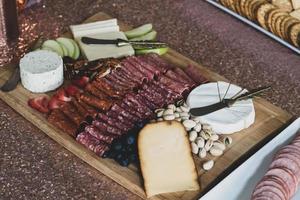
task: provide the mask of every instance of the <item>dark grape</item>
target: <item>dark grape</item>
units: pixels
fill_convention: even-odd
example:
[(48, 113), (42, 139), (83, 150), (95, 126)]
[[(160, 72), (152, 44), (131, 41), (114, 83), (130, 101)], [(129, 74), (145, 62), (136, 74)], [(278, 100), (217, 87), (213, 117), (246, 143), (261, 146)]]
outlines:
[(128, 156), (130, 162), (135, 163), (136, 162), (138, 158), (137, 159), (137, 154), (135, 153), (133, 153)]
[(120, 142), (122, 141), (117, 140), (115, 141), (114, 141), (112, 145), (112, 149), (116, 151), (120, 151), (123, 147), (122, 143)]
[(134, 144), (136, 140), (134, 135), (131, 135), (131, 134), (127, 136), (127, 140), (126, 140), (128, 145), (130, 145)]
[(127, 167), (130, 163), (129, 164), (129, 159), (125, 157), (126, 158), (124, 158), (120, 160), (118, 160), (118, 163), (122, 166)]

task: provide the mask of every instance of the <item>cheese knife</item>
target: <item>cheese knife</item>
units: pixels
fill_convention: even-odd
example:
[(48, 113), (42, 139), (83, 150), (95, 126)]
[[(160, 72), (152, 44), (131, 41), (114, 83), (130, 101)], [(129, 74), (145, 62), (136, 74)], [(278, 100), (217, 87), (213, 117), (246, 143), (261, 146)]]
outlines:
[(235, 103), (239, 101), (246, 100), (254, 97), (271, 88), (272, 87), (269, 86), (265, 87), (261, 87), (250, 91), (238, 96), (239, 97), (224, 99), (217, 103), (203, 107), (193, 108), (190, 111), (190, 113), (195, 116), (201, 116), (209, 114), (215, 112), (224, 108), (228, 108), (232, 106)]
[(119, 39), (100, 39), (88, 37), (82, 37), (81, 40), (84, 44), (89, 44), (87, 45), (94, 44), (106, 44), (115, 45), (118, 47), (120, 47), (130, 45), (136, 46), (142, 48), (158, 48), (167, 47), (167, 44), (162, 42), (154, 41), (147, 41), (149, 40), (141, 41), (131, 41), (118, 38)]
[[(1, 86), (0, 90), (4, 92), (7, 92), (11, 91), (15, 89), (17, 85), (20, 80), (20, 72), (19, 63), (19, 59), (15, 59), (5, 67), (10, 67), (14, 68), (14, 70), (10, 78)], [(23, 55), (40, 47), (42, 43), (42, 41), (41, 37), (38, 37), (30, 44), (28, 48)]]

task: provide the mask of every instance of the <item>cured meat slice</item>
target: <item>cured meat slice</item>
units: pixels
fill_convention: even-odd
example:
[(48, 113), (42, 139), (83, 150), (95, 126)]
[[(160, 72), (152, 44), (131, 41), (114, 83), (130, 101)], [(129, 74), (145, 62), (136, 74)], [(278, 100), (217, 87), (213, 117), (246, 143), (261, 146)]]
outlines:
[(145, 90), (142, 90), (138, 91), (138, 94), (142, 97), (144, 98), (148, 101), (155, 105), (155, 108), (161, 108), (163, 103), (161, 99), (154, 98), (153, 95), (152, 95), (148, 92)]
[(47, 119), (49, 122), (50, 123), (56, 127), (60, 128), (63, 131), (74, 137), (76, 136), (76, 131), (77, 127), (75, 123), (74, 123), (66, 117), (63, 113), (63, 112), (58, 109), (54, 109), (48, 117), (48, 119)]
[(135, 116), (131, 114), (127, 111), (119, 106), (119, 105), (115, 103), (111, 108), (111, 110), (117, 113), (118, 113), (123, 116), (130, 121), (134, 122), (139, 120), (138, 119), (136, 116)]
[(119, 136), (117, 135), (116, 135), (105, 133), (102, 131), (101, 131), (94, 126), (93, 125), (89, 125), (85, 127), (85, 132), (89, 133), (91, 135), (99, 140), (100, 140), (108, 144), (111, 144), (113, 140), (117, 138)]
[(111, 110), (107, 112), (106, 115), (114, 119), (119, 121), (121, 123), (126, 125), (127, 126), (132, 128), (134, 126), (132, 121), (130, 121), (120, 114), (122, 113), (119, 113)]
[(97, 113), (96, 109), (91, 106), (87, 104), (79, 98), (77, 96), (77, 102), (90, 114), (88, 115), (94, 117), (98, 114)]
[(120, 81), (125, 84), (127, 84), (131, 86), (133, 88), (137, 87), (138, 83), (137, 85), (137, 81), (132, 80), (128, 78), (123, 74), (122, 74), (120, 70), (117, 71), (110, 76), (114, 77)]
[(166, 76), (174, 81), (177, 81), (183, 84), (184, 85), (185, 85), (190, 88), (191, 86), (192, 88), (192, 86), (189, 81), (186, 80), (179, 75), (174, 72), (175, 71), (169, 70), (168, 70), (165, 75)]
[(105, 83), (112, 87), (115, 91), (119, 91), (120, 94), (124, 94), (126, 92), (123, 92), (131, 89), (127, 86), (129, 85), (125, 85), (121, 83), (116, 80), (111, 81), (108, 77), (104, 77), (103, 80)]
[(152, 80), (153, 79), (155, 74), (146, 68), (145, 68), (140, 64), (136, 62), (135, 61), (133, 55), (132, 57), (128, 57), (124, 59), (124, 63), (128, 62), (127, 63), (129, 64), (128, 67), (134, 69), (132, 70), (137, 70), (143, 74), (144, 76), (148, 77), (149, 80)]
[(118, 99), (122, 99), (122, 94), (123, 96), (122, 92), (118, 91), (115, 91), (112, 86), (109, 85), (101, 79), (97, 79), (92, 82), (93, 86), (94, 86), (99, 90), (103, 92), (107, 95), (112, 98)]
[(169, 88), (173, 91), (181, 95), (185, 94), (186, 93), (189, 91), (189, 87), (185, 86), (184, 84), (177, 82), (167, 77), (162, 75), (162, 76), (159, 77), (158, 81), (165, 86)]
[[(264, 186), (270, 186), (275, 188), (276, 190), (277, 188), (277, 193), (281, 198), (282, 199), (288, 199), (288, 192), (283, 188), (283, 184), (277, 180), (272, 177), (269, 176), (264, 178), (257, 184), (256, 188), (259, 189), (259, 187)], [(255, 192), (257, 193), (256, 190)]]
[(133, 115), (137, 117), (139, 120), (140, 121), (142, 121), (144, 119), (144, 115), (141, 113), (140, 113), (133, 108), (127, 105), (127, 104), (123, 102), (120, 104), (120, 108), (121, 107), (129, 112)]
[(147, 106), (149, 109), (153, 110), (157, 109), (157, 106), (156, 105), (145, 98), (140, 94), (138, 94), (135, 96), (138, 101), (143, 102), (143, 104)]
[(109, 96), (102, 91), (98, 89), (92, 84), (90, 83), (89, 82), (85, 88), (85, 91), (89, 92), (91, 94), (99, 98), (100, 99), (110, 99)]
[(90, 150), (97, 154), (98, 156), (102, 156), (109, 148), (108, 144), (107, 144), (104, 142), (99, 140), (88, 133), (84, 132), (83, 132), (79, 134), (78, 135), (76, 139), (77, 141), (86, 147)]
[(93, 125), (99, 129), (100, 130), (104, 130), (106, 132), (111, 133), (109, 134), (119, 135), (119, 136), (123, 134), (122, 130), (119, 129), (115, 127), (111, 126), (104, 122), (99, 120), (93, 120), (92, 125)]
[(168, 68), (162, 67), (157, 63), (151, 59), (151, 57), (147, 55), (142, 55), (137, 57), (144, 62), (145, 62), (153, 68), (155, 68), (155, 69), (160, 71), (162, 73), (167, 73), (165, 72), (169, 69)]
[(132, 127), (130, 125), (124, 124), (117, 120), (113, 118), (109, 117), (102, 113), (98, 113), (97, 117), (102, 121), (113, 127), (115, 127), (123, 131), (124, 132), (125, 132), (131, 129)]
[(173, 69), (173, 71), (184, 79), (189, 82), (192, 87), (194, 87), (196, 84), (196, 82), (191, 79), (181, 68), (177, 67)]
[(76, 108), (72, 103), (65, 103), (64, 105), (60, 107), (60, 110), (72, 121), (78, 126), (84, 121), (84, 117), (82, 117), (82, 116)]
[(158, 67), (155, 66), (157, 65), (152, 65), (147, 62), (145, 62), (141, 57), (137, 57), (133, 56), (127, 59), (131, 59), (129, 60), (137, 66), (138, 65), (139, 65), (148, 71), (153, 73), (153, 74), (157, 76), (161, 74), (161, 72)]
[(156, 64), (161, 68), (164, 69), (165, 72), (170, 69), (174, 68), (174, 66), (171, 66), (168, 62), (163, 59), (157, 54), (153, 53), (154, 54), (149, 54), (145, 55), (145, 59), (146, 58), (149, 60), (147, 61), (151, 61)]
[(152, 115), (152, 111), (142, 102), (141, 102), (138, 100), (136, 98), (133, 94), (129, 93), (127, 94), (126, 95), (125, 100), (127, 99), (133, 103), (135, 106), (136, 104), (136, 108), (141, 110), (145, 115), (145, 116), (149, 116)]
[(193, 65), (190, 65), (185, 68), (184, 67), (184, 72), (192, 79), (198, 84), (202, 84), (208, 82), (208, 79), (206, 78), (202, 75), (197, 67)]
[(71, 103), (75, 106), (73, 107), (76, 107), (77, 111), (81, 114), (80, 115), (84, 117), (84, 118), (90, 115), (90, 113), (79, 103), (76, 99), (72, 99)]
[(122, 61), (122, 66), (123, 66), (120, 70), (124, 72), (122, 73), (126, 73), (133, 77), (134, 77), (138, 80), (143, 83), (148, 82), (150, 80), (148, 76), (142, 73), (134, 67), (128, 62), (125, 60)]
[(87, 104), (96, 108), (103, 111), (107, 111), (112, 105), (112, 101), (109, 100), (99, 99), (97, 97), (84, 93), (83, 93), (79, 95), (79, 99), (86, 103)]
[(110, 81), (114, 83), (116, 83), (124, 88), (130, 89), (131, 90), (136, 87), (136, 86), (137, 85), (132, 82), (128, 80), (124, 80), (124, 78), (122, 78), (119, 76), (114, 75), (117, 73), (115, 73), (110, 75), (109, 75), (104, 78), (106, 78)]
[(281, 190), (276, 187), (274, 187), (274, 184), (271, 184), (265, 181), (262, 182), (256, 186), (256, 189), (254, 193), (253, 192), (253, 197), (258, 196), (262, 196), (266, 197), (271, 195), (269, 194), (264, 194), (264, 192), (268, 191), (272, 193), (274, 193), (270, 196), (274, 198), (274, 195), (281, 200), (285, 199), (285, 195)]

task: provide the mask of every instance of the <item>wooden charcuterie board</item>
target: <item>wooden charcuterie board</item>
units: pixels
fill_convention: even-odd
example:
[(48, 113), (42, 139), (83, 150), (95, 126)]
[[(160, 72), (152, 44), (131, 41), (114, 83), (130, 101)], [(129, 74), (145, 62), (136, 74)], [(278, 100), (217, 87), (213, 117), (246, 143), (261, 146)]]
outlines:
[[(254, 125), (247, 129), (233, 135), (232, 136), (234, 142), (226, 151), (223, 155), (217, 158), (215, 166), (211, 171), (207, 172), (203, 171), (201, 167), (201, 160), (195, 156), (195, 160), (198, 170), (199, 176), (199, 180), (201, 184), (201, 191), (189, 192), (183, 192), (159, 195), (150, 199), (165, 199), (169, 200), (184, 199), (186, 200), (197, 199), (202, 195), (210, 188), (219, 181), (265, 143), (277, 135), (282, 128), (289, 124), (292, 119), (291, 115), (261, 98), (256, 98), (254, 102), (256, 113), (256, 119)], [(89, 164), (127, 189), (141, 197), (146, 199), (142, 183), (142, 178), (139, 172), (139, 169), (132, 165), (128, 168), (119, 166), (115, 161), (108, 159), (102, 159), (77, 142), (70, 136), (48, 123), (45, 117), (41, 114), (27, 106), (28, 99), (39, 95), (37, 95), (25, 90), (20, 83), (15, 90), (8, 93), (4, 93), (0, 91), (0, 98), (19, 113), (25, 118), (40, 129), (50, 137), (64, 147)], [(188, 58), (171, 49), (164, 57), (167, 60), (177, 66), (184, 67), (190, 64), (197, 66), (200, 72), (211, 81), (226, 80), (225, 78), (207, 69), (200, 64), (196, 63)], [(0, 86), (4, 83), (6, 79), (11, 75), (12, 68), (0, 68)], [(112, 18), (104, 13), (98, 13), (84, 22), (90, 22)], [(119, 21), (120, 28), (126, 31), (129, 27)], [(71, 36), (69, 32), (65, 36)]]

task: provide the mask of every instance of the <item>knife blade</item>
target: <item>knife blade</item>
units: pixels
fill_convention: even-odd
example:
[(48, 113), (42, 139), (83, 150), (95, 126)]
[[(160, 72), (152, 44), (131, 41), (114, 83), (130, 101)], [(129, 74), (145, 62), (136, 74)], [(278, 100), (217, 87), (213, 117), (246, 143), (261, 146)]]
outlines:
[[(8, 80), (1, 86), (0, 90), (4, 92), (8, 92), (13, 90), (15, 89), (17, 85), (20, 80), (20, 75), (19, 60), (14, 60), (9, 64), (7, 66), (15, 68), (12, 74)], [(24, 54), (25, 54), (40, 47), (42, 42), (42, 41), (41, 37), (38, 37), (30, 44), (28, 48), (25, 52)]]
[(106, 39), (100, 39), (88, 37), (82, 37), (81, 40), (84, 44), (89, 44), (87, 45), (94, 44), (111, 44), (120, 47), (128, 45), (132, 45), (140, 47), (149, 48), (158, 48), (167, 47), (167, 44), (162, 42), (154, 41), (147, 41), (149, 40), (141, 41), (130, 41), (122, 39), (119, 38), (114, 40)]
[(254, 97), (271, 88), (272, 87), (269, 86), (265, 87), (261, 87), (250, 91), (238, 96), (238, 97), (231, 99), (224, 99), (221, 101), (217, 103), (202, 107), (194, 108), (191, 109), (190, 112), (192, 115), (197, 116), (201, 116), (209, 114), (217, 111), (227, 107), (231, 107), (232, 105), (238, 101), (246, 100)]

